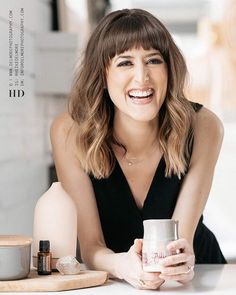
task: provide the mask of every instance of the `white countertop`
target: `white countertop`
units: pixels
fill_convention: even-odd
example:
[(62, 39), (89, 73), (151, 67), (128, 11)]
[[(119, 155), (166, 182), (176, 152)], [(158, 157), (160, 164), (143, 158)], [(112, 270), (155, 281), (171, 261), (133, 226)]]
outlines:
[[(161, 286), (160, 290), (138, 290), (134, 288), (130, 285), (123, 281), (113, 280), (109, 280), (106, 284), (101, 286), (67, 291), (57, 292), (51, 292), (23, 293), (18, 294), (28, 294), (43, 295), (48, 294), (52, 295), (56, 294), (61, 295), (71, 295), (73, 294), (86, 295), (144, 295), (148, 294), (150, 295), (157, 291), (159, 295), (180, 294), (185, 294), (200, 293), (204, 294), (225, 295), (229, 294), (236, 295), (236, 264), (230, 264), (226, 265), (195, 265), (195, 276), (192, 282), (185, 285), (183, 285), (173, 281), (166, 282)], [(8, 295), (11, 293), (0, 293)]]

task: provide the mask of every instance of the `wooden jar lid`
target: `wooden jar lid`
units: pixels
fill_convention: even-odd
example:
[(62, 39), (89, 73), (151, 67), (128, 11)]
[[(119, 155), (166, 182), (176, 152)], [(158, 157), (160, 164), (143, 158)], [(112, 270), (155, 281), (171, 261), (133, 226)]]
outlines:
[(18, 235), (0, 235), (0, 246), (19, 246), (30, 245), (32, 242), (32, 238), (26, 236)]

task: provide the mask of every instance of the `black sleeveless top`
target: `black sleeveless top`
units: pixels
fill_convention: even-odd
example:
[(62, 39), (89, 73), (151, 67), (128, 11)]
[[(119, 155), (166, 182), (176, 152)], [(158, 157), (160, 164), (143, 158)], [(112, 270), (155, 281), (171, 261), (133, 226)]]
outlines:
[[(101, 179), (97, 179), (90, 175), (95, 195), (101, 223), (104, 236), (107, 247), (116, 252), (126, 252), (133, 244), (135, 238), (143, 238), (143, 220), (150, 219), (171, 219), (173, 214), (184, 177), (183, 175), (180, 180), (175, 174), (170, 177), (165, 177), (165, 161), (163, 156), (157, 167), (150, 187), (148, 192), (142, 209), (138, 208), (130, 189), (129, 185), (121, 168), (117, 160), (113, 171), (108, 178)], [(194, 248), (196, 263), (226, 263), (214, 234), (203, 224), (203, 216), (201, 216), (194, 237)], [(203, 106), (193, 102), (193, 108), (197, 111)]]

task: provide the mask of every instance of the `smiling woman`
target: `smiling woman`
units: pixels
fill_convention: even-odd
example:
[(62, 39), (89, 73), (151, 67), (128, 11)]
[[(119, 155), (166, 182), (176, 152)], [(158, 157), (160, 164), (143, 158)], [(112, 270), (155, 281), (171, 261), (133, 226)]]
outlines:
[[(58, 176), (64, 188), (76, 203), (78, 218), (78, 234), (83, 261), (91, 268), (109, 271), (111, 275), (125, 280), (137, 288), (148, 289), (156, 289), (166, 280), (174, 280), (184, 283), (194, 278), (194, 263), (226, 263), (215, 236), (203, 223), (202, 215), (210, 190), (215, 167), (221, 146), (223, 135), (223, 128), (219, 118), (201, 105), (189, 101), (184, 94), (184, 85), (186, 73), (185, 61), (169, 33), (160, 21), (148, 12), (138, 9), (125, 9), (113, 12), (104, 17), (89, 39), (80, 68), (75, 78), (70, 97), (68, 113), (63, 114), (52, 123), (51, 136), (54, 158)], [(167, 245), (169, 251), (176, 254), (162, 259), (162, 273), (148, 273), (143, 270), (141, 261), (143, 229), (143, 221), (149, 219), (172, 219), (179, 220), (179, 239)]]
[(140, 48), (127, 51), (123, 54), (114, 57), (110, 63), (107, 72), (107, 87), (111, 100), (112, 100), (117, 111), (117, 116), (123, 116), (121, 115), (129, 116), (138, 121), (155, 121), (154, 125), (156, 125), (156, 121), (157, 115), (165, 99), (168, 79), (166, 64), (159, 51), (149, 50), (144, 50), (141, 46)]
[[(115, 164), (115, 159), (111, 149), (111, 143), (121, 144), (126, 152), (127, 146), (117, 138), (113, 130), (114, 105), (110, 103), (110, 99), (118, 101), (122, 104), (120, 95), (128, 94), (128, 90), (152, 90), (155, 98), (150, 101), (146, 100), (140, 101), (135, 98), (126, 102), (138, 106), (145, 104), (151, 114), (144, 112), (142, 108), (127, 109), (126, 112), (133, 112), (133, 116), (145, 120), (153, 119), (160, 110), (160, 114), (157, 119), (159, 126), (159, 143), (163, 151), (166, 162), (166, 175), (170, 176), (172, 172), (177, 173), (179, 177), (186, 170), (187, 160), (190, 156), (189, 145), (184, 143), (192, 141), (192, 125), (193, 109), (190, 103), (185, 97), (183, 90), (186, 73), (186, 64), (179, 50), (176, 46), (171, 36), (161, 22), (148, 12), (141, 10), (133, 10), (128, 13), (126, 9), (119, 12), (114, 12), (108, 15), (96, 28), (88, 43), (81, 69), (75, 81), (71, 97), (71, 117), (80, 124), (80, 134), (78, 138), (78, 147), (81, 158), (81, 164), (86, 171), (100, 178), (109, 176)], [(77, 91), (78, 85), (85, 85)], [(88, 144), (92, 137), (93, 145)], [(127, 80), (133, 78), (132, 82)], [(156, 87), (147, 87), (151, 85)], [(156, 107), (152, 108), (155, 103)]]

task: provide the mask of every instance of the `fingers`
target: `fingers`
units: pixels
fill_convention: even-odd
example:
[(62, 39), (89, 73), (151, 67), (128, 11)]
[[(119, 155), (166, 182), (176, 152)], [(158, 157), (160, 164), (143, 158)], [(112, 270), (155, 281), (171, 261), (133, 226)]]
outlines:
[(163, 275), (170, 275), (168, 276), (173, 275), (171, 276), (175, 275), (184, 274), (188, 274), (192, 271), (193, 271), (194, 266), (191, 266), (187, 264), (183, 264), (183, 265), (172, 267), (174, 266), (170, 267), (167, 267), (163, 268), (162, 272), (160, 276)]
[(136, 239), (135, 238), (134, 243), (130, 248), (128, 252), (134, 257), (138, 257), (141, 262), (142, 250), (142, 239)]
[(164, 280), (160, 280), (160, 279), (156, 281), (152, 281), (142, 280), (140, 279), (138, 282), (138, 289), (144, 289), (155, 290), (159, 288), (164, 282)]
[(135, 239), (133, 246), (129, 250), (132, 265), (136, 265), (132, 276), (126, 277), (126, 281), (127, 281), (136, 288), (141, 289), (145, 289), (156, 290), (163, 284), (165, 280), (173, 280), (178, 281), (184, 283), (189, 281), (193, 278), (194, 274), (194, 270), (193, 270), (195, 259), (192, 248), (186, 239), (180, 239), (172, 242), (167, 246), (168, 250), (172, 253), (179, 253), (161, 259), (160, 263), (162, 266), (162, 273), (153, 273), (142, 271), (141, 257), (142, 251), (142, 239)]
[(165, 267), (177, 265), (182, 264), (194, 265), (195, 257), (193, 254), (181, 253), (179, 254), (173, 255), (163, 258), (160, 262), (161, 266)]
[(189, 266), (193, 266), (195, 263), (195, 255), (194, 255), (192, 247), (191, 247), (186, 239), (179, 239), (168, 244), (167, 249), (180, 254), (171, 255), (164, 258), (160, 261), (160, 263), (163, 267), (166, 270), (169, 266), (173, 271), (173, 267), (175, 267), (177, 272), (183, 270), (183, 274), (186, 270), (186, 268), (184, 271), (182, 267), (178, 268), (177, 267), (184, 265), (185, 268)]
[(151, 273), (143, 272), (142, 274), (141, 272), (141, 277), (142, 278), (138, 279), (138, 285), (139, 289), (156, 289), (160, 287), (164, 282), (164, 280), (159, 278), (159, 273)]
[(141, 272), (139, 275), (139, 276), (128, 279), (127, 281), (136, 288), (141, 289), (158, 289), (164, 282), (164, 280), (159, 278), (159, 273), (153, 273)]
[(181, 250), (186, 253), (192, 253), (193, 251), (192, 247), (190, 245), (186, 239), (179, 239), (171, 242), (167, 245), (167, 249), (171, 252), (175, 253), (179, 253), (180, 249)]
[(140, 256), (142, 252), (142, 240), (140, 239), (135, 239), (134, 242), (134, 246), (133, 244), (135, 253), (139, 254)]
[[(174, 265), (168, 264), (168, 266), (163, 266), (162, 272), (159, 277), (164, 280), (174, 280), (182, 282), (186, 282), (191, 280), (194, 276), (194, 263), (189, 261), (191, 261), (191, 259), (188, 259), (189, 262), (182, 263), (181, 265), (177, 264)], [(185, 257), (185, 255), (179, 254), (183, 257)], [(185, 259), (180, 259), (183, 260)]]
[(136, 288), (141, 289), (148, 289), (153, 290), (157, 289), (163, 284), (164, 280), (160, 279), (159, 276), (160, 273), (156, 272), (157, 273), (149, 273), (142, 270), (142, 263), (141, 259), (142, 249), (142, 239), (135, 239), (134, 243), (130, 248), (130, 249), (127, 254), (128, 254), (126, 264), (129, 260), (126, 271), (127, 271), (127, 275), (123, 276), (127, 282), (128, 282)]
[(192, 248), (186, 239), (180, 239), (169, 243), (167, 247), (169, 251), (173, 253), (177, 253), (177, 254), (166, 257), (162, 259), (160, 263), (162, 267), (162, 272), (159, 277), (165, 280), (174, 280), (182, 282), (186, 282), (191, 280), (194, 276), (194, 271), (195, 257)]
[(161, 273), (160, 278), (166, 281), (169, 280), (173, 280), (178, 281), (182, 283), (188, 282), (189, 281), (193, 279), (194, 275), (194, 271), (192, 270), (190, 270), (192, 271), (187, 274), (183, 274), (171, 275), (166, 275), (162, 274)]

